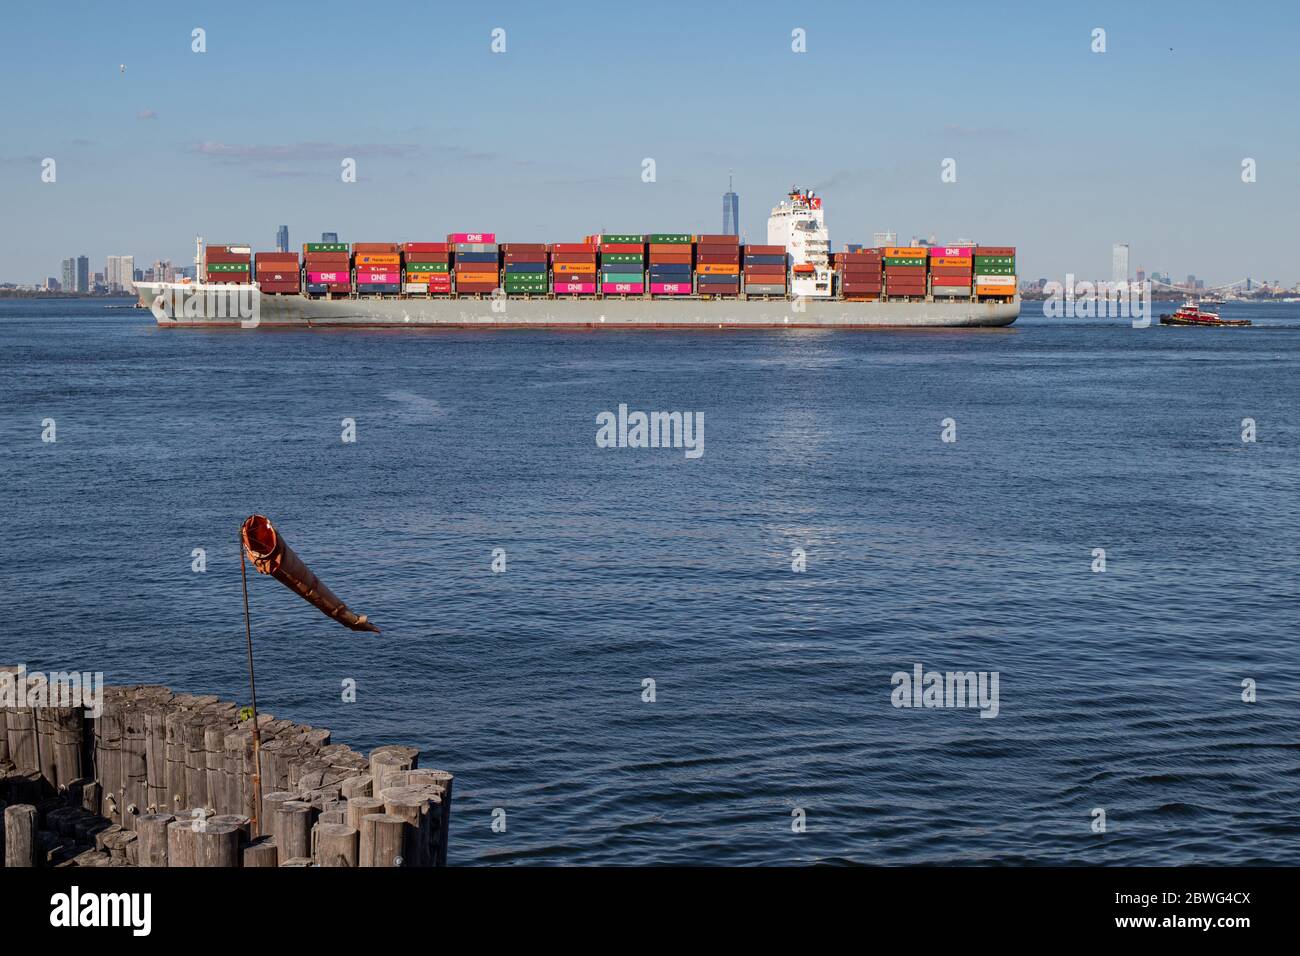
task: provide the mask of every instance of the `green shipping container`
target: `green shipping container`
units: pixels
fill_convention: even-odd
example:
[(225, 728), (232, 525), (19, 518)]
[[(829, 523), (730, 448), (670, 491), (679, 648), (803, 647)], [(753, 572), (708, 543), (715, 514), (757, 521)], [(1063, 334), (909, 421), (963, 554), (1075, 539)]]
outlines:
[(692, 235), (686, 234), (648, 234), (644, 238), (648, 243), (657, 244), (689, 244), (693, 241)]
[(602, 234), (599, 238), (601, 244), (643, 244), (643, 237), (639, 234)]
[(306, 252), (349, 252), (349, 245), (345, 243), (306, 243)]
[(977, 264), (974, 268), (974, 274), (979, 275), (1002, 275), (1015, 276), (1015, 270), (1013, 266), (981, 265)]
[(617, 263), (632, 264), (639, 264), (643, 262), (644, 258), (641, 254), (631, 253), (614, 253), (612, 254), (604, 254), (601, 258), (602, 263), (606, 263), (613, 264)]
[(927, 261), (926, 258), (902, 258), (896, 257), (888, 258), (883, 259), (886, 266), (925, 266)]
[(507, 293), (545, 293), (547, 289), (545, 282), (537, 283), (523, 284), (509, 283), (505, 284), (504, 288)]
[(1011, 256), (975, 256), (973, 262), (976, 267), (983, 265), (990, 266), (1007, 266), (1014, 267), (1015, 262), (1015, 258)]
[(408, 272), (416, 272), (445, 273), (449, 271), (449, 264), (445, 262), (435, 262), (431, 263), (417, 262), (407, 262), (406, 267)]
[(606, 272), (601, 275), (602, 282), (609, 283), (642, 283), (644, 280), (644, 274), (640, 272), (620, 273)]
[(242, 263), (211, 263), (207, 265), (207, 270), (211, 272), (221, 272), (225, 273), (244, 272), (249, 272), (249, 265)]

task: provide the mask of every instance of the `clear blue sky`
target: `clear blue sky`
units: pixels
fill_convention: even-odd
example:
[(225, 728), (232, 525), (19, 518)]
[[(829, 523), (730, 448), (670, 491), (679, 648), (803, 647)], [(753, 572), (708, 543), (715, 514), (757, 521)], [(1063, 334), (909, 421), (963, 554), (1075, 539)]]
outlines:
[[(0, 280), (29, 282), (58, 273), (62, 257), (85, 253), (98, 271), (109, 253), (190, 262), (195, 234), (272, 249), (276, 226), (287, 223), (294, 246), (330, 229), (349, 242), (440, 238), (451, 230), (489, 230), (516, 241), (563, 241), (594, 231), (718, 231), (728, 170), (734, 170), (744, 230), (762, 242), (769, 209), (794, 182), (821, 189), (835, 246), (884, 230), (1019, 246), (1021, 276), (1109, 275), (1111, 242), (1129, 241), (1135, 265), (1209, 277), (1300, 280), (1300, 135), (1294, 99), (1300, 75), (1300, 13), (1295, 2), (1041, 3), (1027, 2), (661, 3), (389, 3), (24, 3), (7, 5), (0, 41)], [(342, 158), (357, 159), (359, 182), (340, 182)], [(1107, 29), (1107, 53), (1090, 52), (1092, 28)], [(940, 162), (957, 159), (957, 183), (940, 183)], [(1241, 183), (1242, 158), (1258, 161), (1258, 182)], [(40, 182), (42, 158), (57, 160), (57, 183)], [(791, 53), (791, 30), (807, 30), (807, 53)], [(190, 52), (194, 27), (206, 29), (207, 53)], [(657, 183), (640, 181), (644, 157), (657, 160)], [(495, 27), (506, 30), (506, 53), (489, 50)]]

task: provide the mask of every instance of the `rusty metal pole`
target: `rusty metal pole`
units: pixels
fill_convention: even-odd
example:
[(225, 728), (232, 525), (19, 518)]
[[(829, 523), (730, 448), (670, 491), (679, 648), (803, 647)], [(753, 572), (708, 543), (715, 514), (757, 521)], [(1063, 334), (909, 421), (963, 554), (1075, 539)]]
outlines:
[(254, 664), (245, 558), (242, 531), (239, 542), (246, 636), (247, 654), (250, 687), (252, 718), (253, 773), (252, 780), (253, 797), (251, 820), (251, 835), (256, 837), (261, 835), (260, 825), (261, 815), (260, 756), (260, 733), (256, 698)]

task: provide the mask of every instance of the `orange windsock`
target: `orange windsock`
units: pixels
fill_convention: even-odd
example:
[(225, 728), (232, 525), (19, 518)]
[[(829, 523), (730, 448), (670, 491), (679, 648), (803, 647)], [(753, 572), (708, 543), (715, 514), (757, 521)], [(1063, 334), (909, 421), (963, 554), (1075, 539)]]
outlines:
[(271, 575), (327, 615), (352, 630), (379, 633), (379, 628), (369, 622), (366, 616), (356, 614), (326, 586), (317, 577), (285, 542), (265, 515), (251, 515), (241, 526), (241, 540), (249, 560), (260, 573)]

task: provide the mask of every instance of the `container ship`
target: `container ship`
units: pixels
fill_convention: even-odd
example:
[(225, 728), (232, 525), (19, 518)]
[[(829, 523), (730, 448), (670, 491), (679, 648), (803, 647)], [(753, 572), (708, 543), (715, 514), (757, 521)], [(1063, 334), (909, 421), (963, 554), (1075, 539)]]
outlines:
[(493, 232), (450, 233), (441, 241), (305, 244), (301, 252), (254, 252), (248, 244), (196, 245), (197, 282), (136, 282), (141, 307), (150, 308), (161, 327), (249, 327), (750, 328), (1003, 327), (1019, 316), (1014, 246), (846, 246), (846, 252), (832, 253), (821, 197), (797, 187), (771, 211), (765, 244), (742, 242), (738, 236), (682, 233), (601, 233), (573, 242), (498, 243)]

